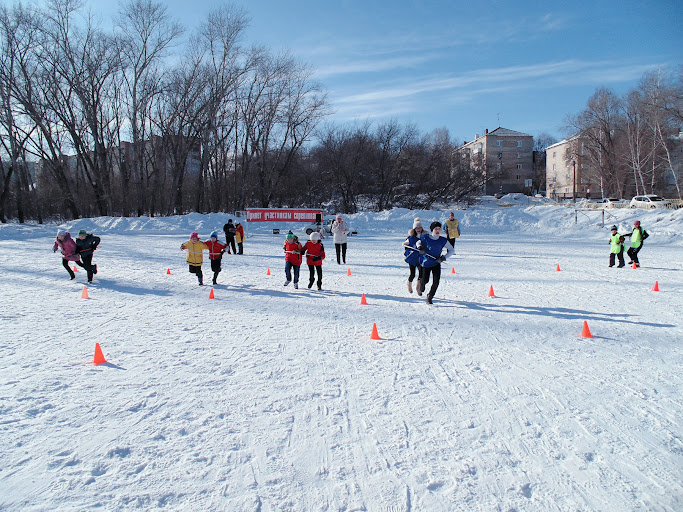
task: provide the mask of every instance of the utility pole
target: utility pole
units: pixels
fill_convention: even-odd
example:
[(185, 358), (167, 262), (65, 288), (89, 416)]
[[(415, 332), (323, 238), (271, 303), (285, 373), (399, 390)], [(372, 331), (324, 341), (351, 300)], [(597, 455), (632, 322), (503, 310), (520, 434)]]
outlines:
[(577, 161), (573, 160), (573, 201), (575, 204), (576, 200), (576, 162)]

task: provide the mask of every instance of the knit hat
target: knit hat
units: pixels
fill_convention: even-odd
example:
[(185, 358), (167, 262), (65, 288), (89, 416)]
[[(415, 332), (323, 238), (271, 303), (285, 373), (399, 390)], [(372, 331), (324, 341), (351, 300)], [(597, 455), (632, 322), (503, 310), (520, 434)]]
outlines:
[(296, 234), (295, 236), (291, 231), (289, 231), (286, 236), (287, 241), (288, 240), (292, 240), (296, 238)]
[(414, 220), (413, 228), (422, 227), (421, 219), (418, 217), (417, 216)]
[(441, 228), (441, 224), (439, 221), (435, 221), (430, 224), (430, 231), (432, 231), (437, 227)]
[(610, 229), (612, 230), (610, 231), (618, 231), (618, 229), (616, 225), (612, 225)]
[(215, 231), (211, 233), (210, 238), (214, 238), (218, 239), (218, 233)]
[(63, 230), (59, 229), (61, 230), (58, 230), (57, 237), (64, 237), (67, 233), (67, 231)]
[(634, 221), (634, 225), (635, 227), (639, 227), (641, 224), (639, 220), (635, 220), (637, 221)]
[(190, 236), (190, 239), (199, 239), (199, 234), (196, 232), (192, 232)]
[(342, 220), (343, 218), (341, 214), (339, 212), (336, 216), (337, 221), (338, 220)]
[(319, 241), (321, 238), (321, 236), (319, 232), (315, 231), (310, 234), (309, 239), (312, 241)]
[(87, 235), (87, 231), (85, 229), (81, 229), (79, 232), (78, 236), (82, 236), (81, 235), (85, 236)]

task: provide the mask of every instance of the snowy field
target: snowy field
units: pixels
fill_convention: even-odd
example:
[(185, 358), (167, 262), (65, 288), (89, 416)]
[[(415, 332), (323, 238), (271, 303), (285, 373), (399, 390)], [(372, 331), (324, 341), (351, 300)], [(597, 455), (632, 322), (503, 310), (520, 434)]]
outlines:
[[(271, 225), (249, 226), (244, 256), (226, 256), (213, 301), (208, 298), (211, 286), (198, 287), (178, 247), (196, 228), (204, 239), (228, 219), (221, 214), (154, 219), (86, 219), (63, 224), (73, 234), (86, 227), (103, 238), (94, 260), (100, 269), (86, 299), (80, 298), (86, 276), (81, 268), (72, 282), (51, 249), (57, 226), (0, 225), (0, 509), (9, 511), (108, 510), (331, 511), (681, 511), (683, 501), (683, 212), (610, 211), (603, 229), (597, 212), (581, 213), (575, 225), (573, 209), (552, 206), (481, 206), (456, 212), (464, 233), (447, 263), (432, 307), (406, 289), (407, 270), (400, 246), (416, 215), (426, 224), (447, 214), (401, 210), (349, 216), (359, 235), (350, 239), (347, 265), (336, 265), (332, 241), (327, 239), (322, 292), (306, 289), (308, 270), (302, 266), (301, 289), (284, 288), (282, 237), (270, 234)], [(609, 225), (616, 222), (624, 233), (637, 217), (651, 236), (640, 254), (642, 268), (607, 269)], [(109, 363), (92, 365), (95, 343), (99, 342)], [(584, 320), (595, 337), (580, 337)], [(374, 321), (382, 340), (369, 340)], [(210, 282), (209, 264), (204, 262), (205, 282)], [(486, 297), (492, 285), (497, 297)], [(369, 305), (359, 304), (365, 292)]]

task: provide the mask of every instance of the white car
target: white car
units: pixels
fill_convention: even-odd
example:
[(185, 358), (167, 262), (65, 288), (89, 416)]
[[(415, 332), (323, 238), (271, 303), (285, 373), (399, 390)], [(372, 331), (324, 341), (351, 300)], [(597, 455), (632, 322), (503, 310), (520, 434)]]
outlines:
[(599, 200), (598, 199), (597, 203), (602, 204), (607, 208), (619, 207), (621, 205), (626, 205), (627, 201), (623, 199), (613, 198), (604, 198)]
[[(324, 234), (331, 234), (331, 227), (336, 218), (327, 218), (323, 223), (319, 225), (315, 223), (310, 224), (304, 227), (303, 229), (306, 234), (309, 235), (314, 231), (318, 230)], [(351, 227), (350, 228), (349, 235), (356, 235), (357, 231)]]
[(632, 208), (648, 208), (652, 209), (659, 208), (665, 208), (674, 209), (677, 207), (672, 202), (664, 199), (656, 195), (650, 194), (646, 195), (636, 196), (631, 199), (629, 207)]

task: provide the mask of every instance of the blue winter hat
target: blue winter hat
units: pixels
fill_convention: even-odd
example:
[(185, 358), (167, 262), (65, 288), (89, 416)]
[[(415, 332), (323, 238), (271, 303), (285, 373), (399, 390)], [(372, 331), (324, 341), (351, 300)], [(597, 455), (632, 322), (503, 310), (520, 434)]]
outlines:
[(215, 231), (211, 233), (210, 238), (214, 238), (218, 239), (218, 233)]

